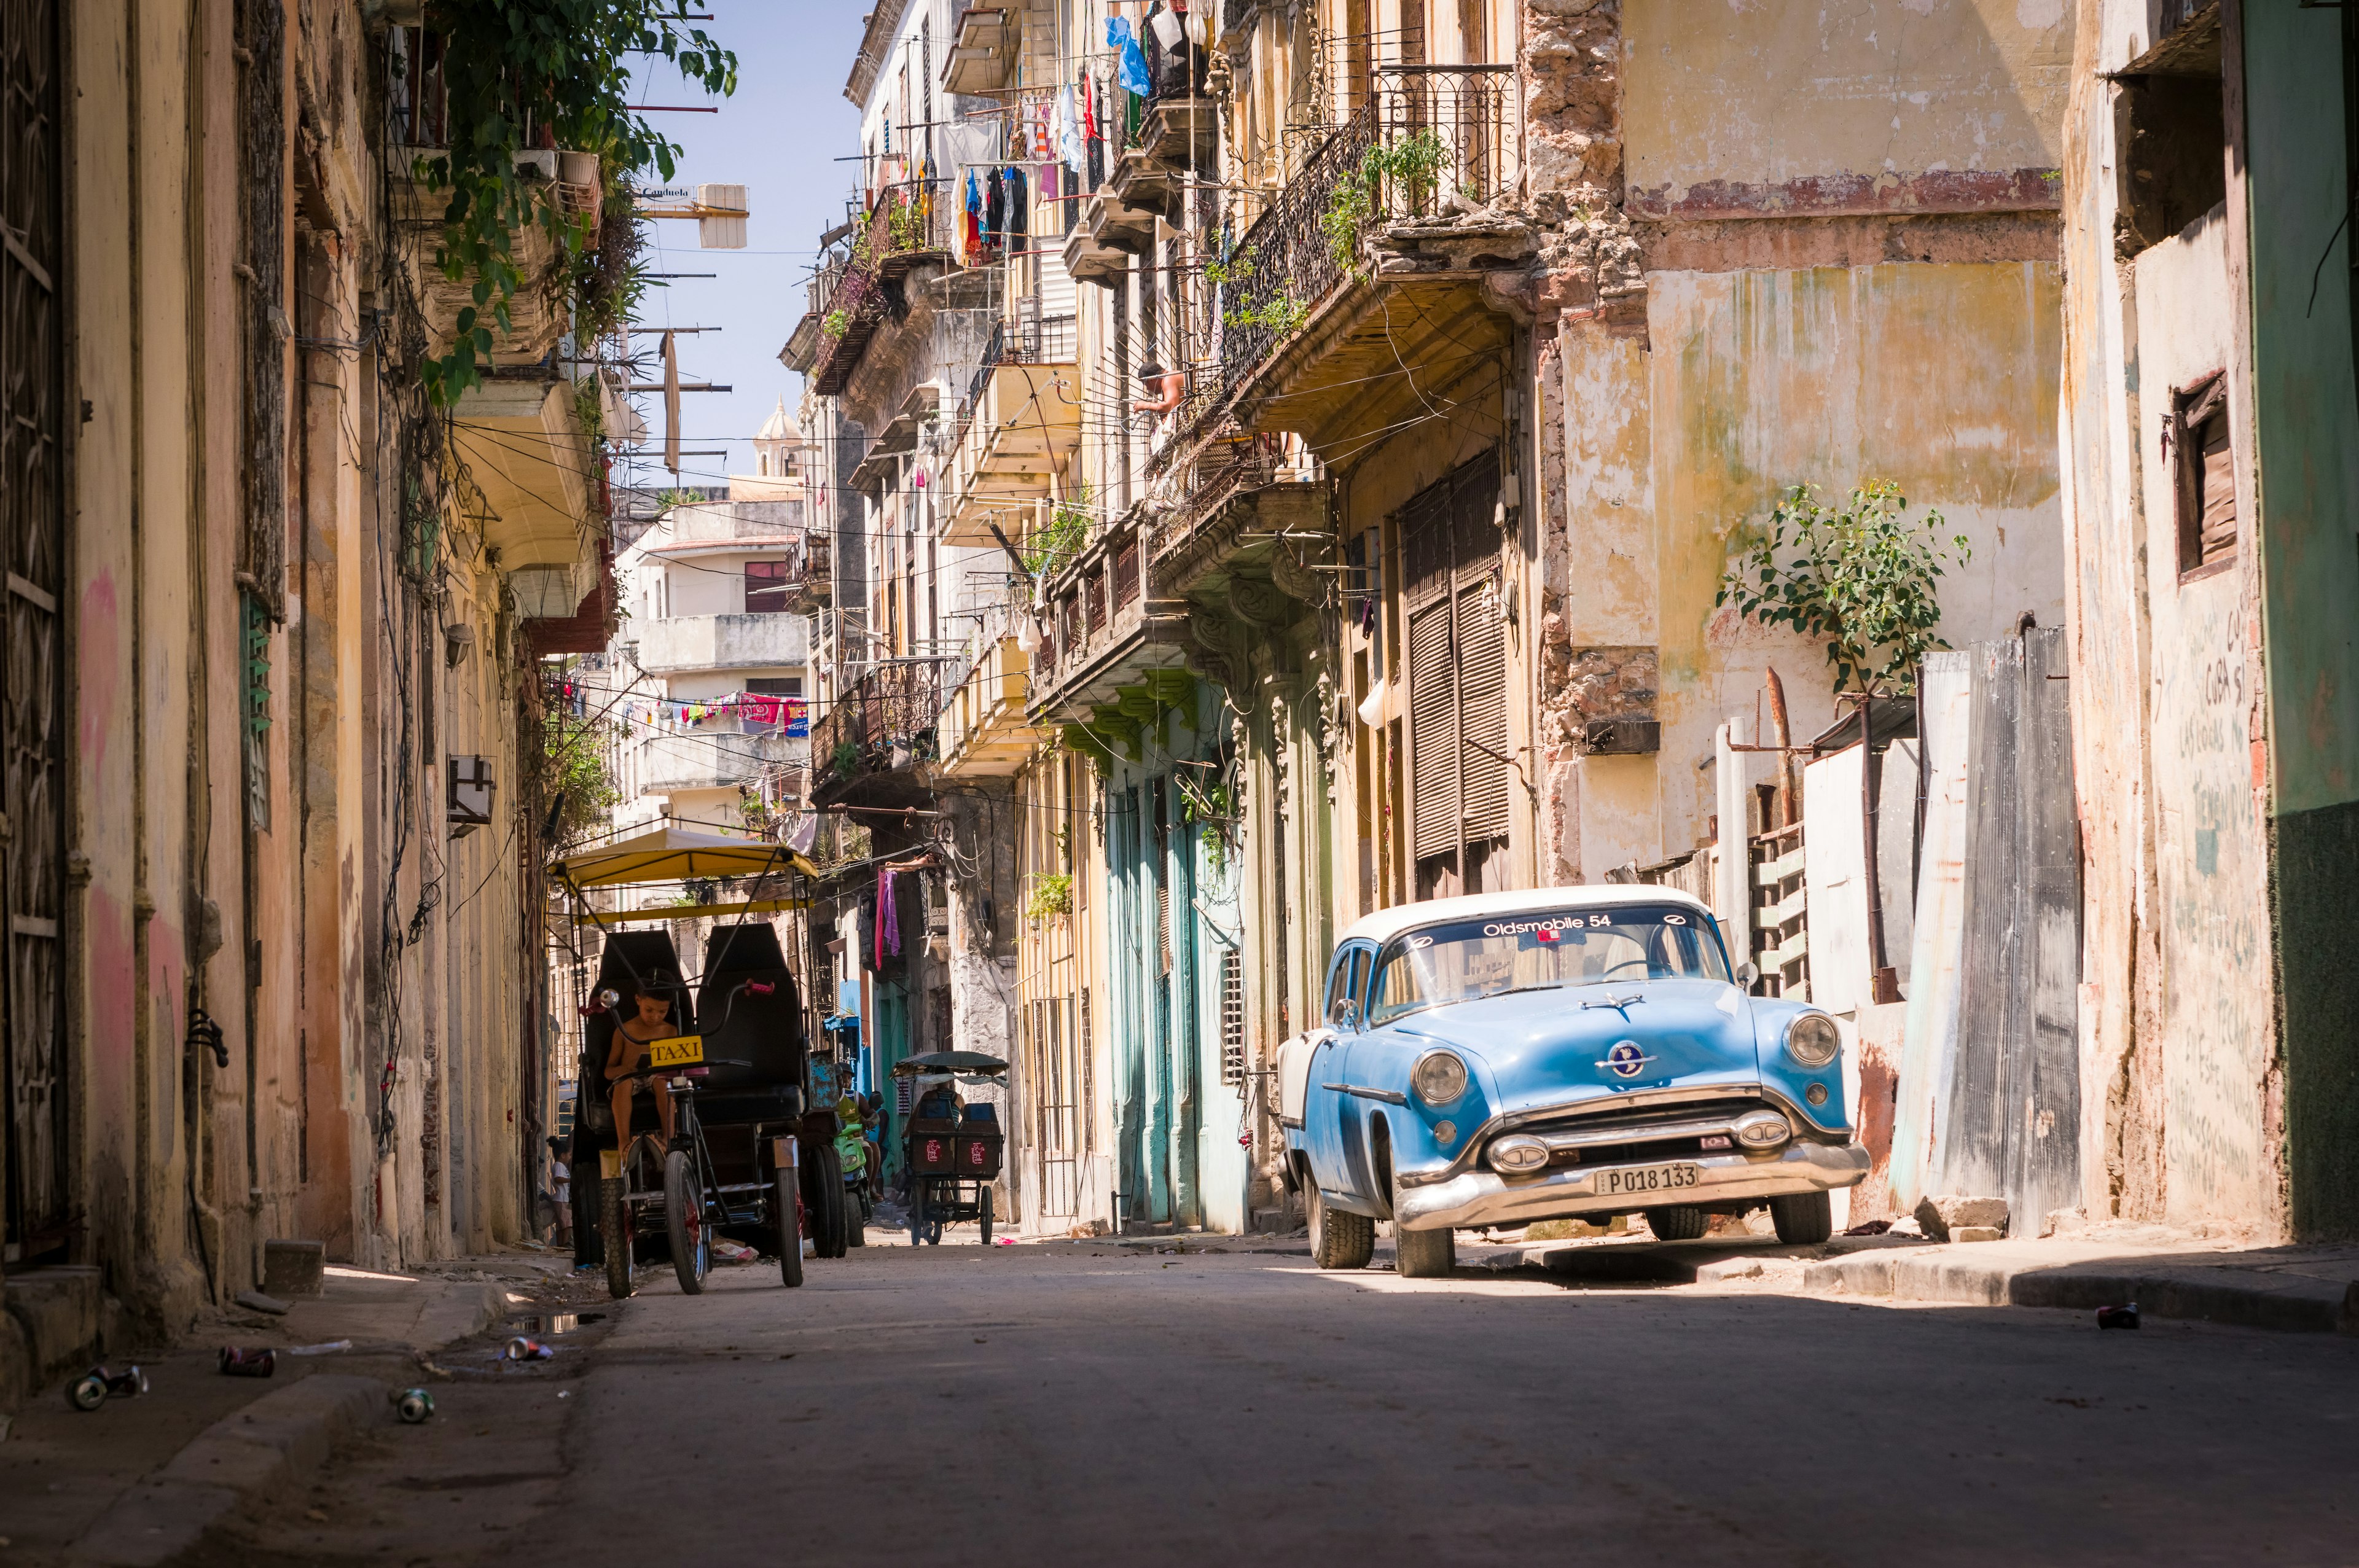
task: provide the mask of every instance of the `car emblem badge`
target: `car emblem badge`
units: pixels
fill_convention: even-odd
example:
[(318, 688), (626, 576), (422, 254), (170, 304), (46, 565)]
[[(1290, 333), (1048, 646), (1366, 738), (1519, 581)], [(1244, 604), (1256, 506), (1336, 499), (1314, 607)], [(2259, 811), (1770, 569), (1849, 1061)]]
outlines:
[(1638, 1077), (1656, 1058), (1645, 1053), (1636, 1042), (1625, 1039), (1615, 1043), (1609, 1050), (1605, 1058), (1595, 1064), (1626, 1079)]

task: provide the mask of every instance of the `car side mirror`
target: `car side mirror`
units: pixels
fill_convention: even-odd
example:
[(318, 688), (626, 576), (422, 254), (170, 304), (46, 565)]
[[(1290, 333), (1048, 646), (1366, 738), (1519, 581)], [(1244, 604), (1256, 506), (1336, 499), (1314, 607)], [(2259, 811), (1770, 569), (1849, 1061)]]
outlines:
[(1335, 1021), (1335, 1027), (1340, 1030), (1353, 1030), (1358, 1028), (1358, 1008), (1356, 1002), (1347, 999), (1340, 1004)]
[(1761, 972), (1757, 965), (1748, 959), (1737, 968), (1735, 974), (1736, 982), (1743, 988), (1748, 990), (1761, 979)]

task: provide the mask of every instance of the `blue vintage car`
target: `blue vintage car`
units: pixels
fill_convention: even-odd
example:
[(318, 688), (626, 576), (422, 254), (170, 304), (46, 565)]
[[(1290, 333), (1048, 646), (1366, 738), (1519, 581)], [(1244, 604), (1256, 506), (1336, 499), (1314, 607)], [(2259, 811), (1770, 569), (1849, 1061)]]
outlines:
[(1376, 1219), (1394, 1221), (1399, 1273), (1433, 1277), (1454, 1266), (1453, 1229), (1515, 1227), (1554, 1217), (1642, 1213), (1658, 1238), (1699, 1238), (1711, 1216), (1768, 1206), (1779, 1238), (1799, 1244), (1829, 1238), (1832, 1190), (1859, 1183), (1870, 1163), (1846, 1119), (1838, 1026), (1827, 1014), (1801, 1003), (1745, 994), (1706, 905), (1673, 889), (1632, 885), (1486, 894), (1400, 906), (1365, 918), (1343, 933), (1330, 960), (1322, 1022), (1281, 1048), (1278, 1083), (1290, 1177), (1306, 1204), (1316, 1261), (1323, 1268), (1364, 1267), (1371, 1257)]

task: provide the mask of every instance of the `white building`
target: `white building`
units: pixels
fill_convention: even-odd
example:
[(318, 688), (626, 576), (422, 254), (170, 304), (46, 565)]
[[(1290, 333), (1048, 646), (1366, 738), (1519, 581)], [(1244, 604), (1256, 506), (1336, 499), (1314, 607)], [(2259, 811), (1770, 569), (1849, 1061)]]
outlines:
[(630, 694), (621, 702), (614, 828), (624, 837), (670, 823), (703, 829), (745, 829), (752, 806), (800, 804), (808, 775), (808, 719), (814, 605), (825, 595), (826, 553), (823, 541), (815, 552), (806, 525), (801, 438), (781, 405), (755, 438), (756, 473), (730, 477), (728, 500), (673, 504), (636, 539), (615, 564), (623, 611), (611, 665)]

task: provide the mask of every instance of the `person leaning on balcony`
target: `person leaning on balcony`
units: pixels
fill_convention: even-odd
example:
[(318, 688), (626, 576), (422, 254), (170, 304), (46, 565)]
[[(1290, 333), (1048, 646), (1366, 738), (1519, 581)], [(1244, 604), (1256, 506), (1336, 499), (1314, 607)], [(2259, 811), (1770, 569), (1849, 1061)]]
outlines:
[(1140, 369), (1139, 377), (1148, 396), (1131, 404), (1132, 411), (1158, 415), (1167, 414), (1177, 408), (1184, 394), (1186, 376), (1181, 371), (1165, 371), (1157, 362), (1147, 361)]
[(654, 1096), (666, 1151), (675, 1142), (675, 1113), (672, 1099), (662, 1076), (634, 1077), (624, 1076), (638, 1068), (642, 1047), (653, 1041), (673, 1037), (677, 1032), (668, 1021), (672, 1000), (657, 979), (646, 979), (635, 998), (636, 1016), (618, 1022), (605, 1065), (618, 1151), (628, 1150), (633, 1098), (641, 1093)]

